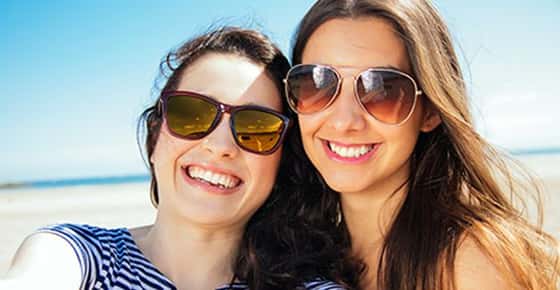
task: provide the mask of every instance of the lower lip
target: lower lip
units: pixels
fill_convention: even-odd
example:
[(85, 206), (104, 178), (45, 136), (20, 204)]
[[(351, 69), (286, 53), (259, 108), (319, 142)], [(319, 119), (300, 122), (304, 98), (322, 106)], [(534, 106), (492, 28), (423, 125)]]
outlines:
[(365, 162), (369, 160), (377, 151), (380, 145), (379, 144), (375, 144), (373, 148), (368, 152), (365, 154), (358, 157), (343, 157), (331, 151), (328, 145), (328, 141), (322, 141), (322, 144), (325, 151), (329, 159), (342, 163), (349, 164), (357, 164)]
[(204, 191), (212, 194), (223, 195), (230, 195), (236, 192), (240, 186), (242, 184), (239, 184), (232, 188), (222, 188), (215, 186), (212, 185), (206, 182), (196, 179), (193, 178), (189, 176), (186, 169), (182, 168), (181, 169), (183, 177), (185, 180), (189, 185), (203, 189)]

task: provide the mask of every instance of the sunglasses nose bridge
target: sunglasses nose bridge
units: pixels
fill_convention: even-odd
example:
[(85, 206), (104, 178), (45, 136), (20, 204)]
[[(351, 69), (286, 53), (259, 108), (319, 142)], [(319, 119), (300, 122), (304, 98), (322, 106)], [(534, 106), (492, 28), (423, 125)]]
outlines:
[(231, 112), (233, 108), (232, 106), (225, 104), (222, 103), (218, 104), (218, 109), (221, 114), (226, 113), (231, 114)]
[(226, 104), (220, 103), (218, 104), (217, 105), (217, 113), (215, 123), (216, 121), (216, 126), (219, 126), (222, 122), (223, 117), (224, 119), (224, 114), (226, 114), (230, 115), (230, 120), (231, 118), (231, 116), (234, 109), (234, 107)]
[[(343, 97), (351, 92), (352, 96), (356, 99), (357, 105), (359, 105), (360, 99), (358, 95), (357, 84), (359, 76), (348, 74), (347, 75), (337, 74), (338, 78), (337, 90), (336, 91), (335, 96), (333, 96), (333, 98), (343, 96)], [(350, 83), (349, 81), (344, 79), (349, 79)]]
[[(341, 78), (337, 99), (334, 100), (329, 111), (329, 117), (327, 120), (327, 125), (336, 131), (344, 132), (349, 131), (357, 131), (365, 129), (365, 119), (361, 105), (358, 98), (355, 97), (355, 91), (351, 83), (344, 84)], [(351, 80), (356, 79), (352, 76)]]

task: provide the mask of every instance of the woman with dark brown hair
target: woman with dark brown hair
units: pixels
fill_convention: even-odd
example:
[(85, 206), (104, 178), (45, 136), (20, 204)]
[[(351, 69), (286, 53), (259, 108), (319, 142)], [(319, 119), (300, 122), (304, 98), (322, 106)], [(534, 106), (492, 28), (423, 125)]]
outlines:
[(496, 150), (476, 132), (473, 126), (465, 85), (447, 27), (435, 7), (428, 0), (319, 0), (309, 10), (298, 27), (292, 54), (293, 66), (285, 79), (287, 100), (298, 115), (298, 124), (305, 153), (319, 172), (315, 189), (324, 191), (323, 200), (307, 212), (323, 212), (338, 231), (341, 252), (356, 263), (356, 270), (346, 277), (361, 289), (397, 290), (472, 289), (558, 289), (559, 266), (557, 241), (527, 220), (522, 211), (513, 205), (517, 196), (523, 201), (530, 192), (540, 193), (530, 178), (522, 180), (507, 156)]
[(281, 92), (282, 79), (289, 68), (289, 63), (276, 46), (259, 32), (237, 28), (222, 28), (194, 38), (170, 54), (162, 64), (164, 75), (169, 76), (155, 103), (142, 114), (141, 120), (147, 132), (145, 143), (152, 178), (151, 195), (158, 212), (154, 224), (134, 229), (107, 229), (90, 225), (64, 224), (45, 227), (26, 239), (19, 249), (6, 280), (0, 283), (6, 289), (289, 289), (343, 289), (340, 285), (327, 281), (342, 276), (337, 271), (340, 256), (330, 249), (336, 245), (318, 217), (304, 215), (302, 193), (298, 187), (308, 170), (292, 157), (292, 148), (281, 145), (284, 137), (290, 135), (291, 114)]

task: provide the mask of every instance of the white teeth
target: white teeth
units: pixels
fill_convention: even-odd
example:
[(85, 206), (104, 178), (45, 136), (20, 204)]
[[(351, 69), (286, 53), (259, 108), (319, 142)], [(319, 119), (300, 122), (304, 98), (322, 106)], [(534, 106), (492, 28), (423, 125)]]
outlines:
[(201, 174), (200, 178), (204, 179), (208, 181), (212, 181), (212, 172), (210, 171), (204, 171), (203, 174)]
[(356, 158), (361, 156), (367, 153), (373, 149), (373, 145), (366, 145), (347, 147), (337, 145), (330, 142), (328, 142), (329, 147), (331, 151), (342, 157), (349, 158)]
[(226, 188), (229, 183), (227, 179), (228, 179), (228, 178), (224, 176), (220, 176), (219, 179), (219, 183), (222, 184), (226, 185)]
[(222, 174), (200, 168), (201, 167), (189, 166), (188, 169), (188, 175), (193, 178), (197, 179), (202, 180), (211, 184), (219, 186), (223, 188), (231, 188), (237, 185), (239, 179), (235, 177), (230, 175)]
[(360, 150), (359, 154), (362, 155), (368, 152), (368, 149), (365, 147), (361, 147)]

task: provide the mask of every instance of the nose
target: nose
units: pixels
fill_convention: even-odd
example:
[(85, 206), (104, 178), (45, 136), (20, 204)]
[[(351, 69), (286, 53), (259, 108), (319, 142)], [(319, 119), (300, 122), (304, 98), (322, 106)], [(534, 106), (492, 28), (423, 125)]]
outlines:
[(219, 158), (233, 158), (239, 153), (239, 149), (235, 143), (235, 141), (230, 129), (229, 124), (229, 114), (225, 114), (222, 119), (214, 130), (210, 134), (203, 138), (202, 145), (204, 149)]
[(330, 126), (337, 131), (345, 132), (346, 131), (356, 131), (363, 130), (366, 125), (366, 117), (354, 94), (353, 79), (348, 77), (342, 81), (339, 94), (331, 105), (328, 121)]

